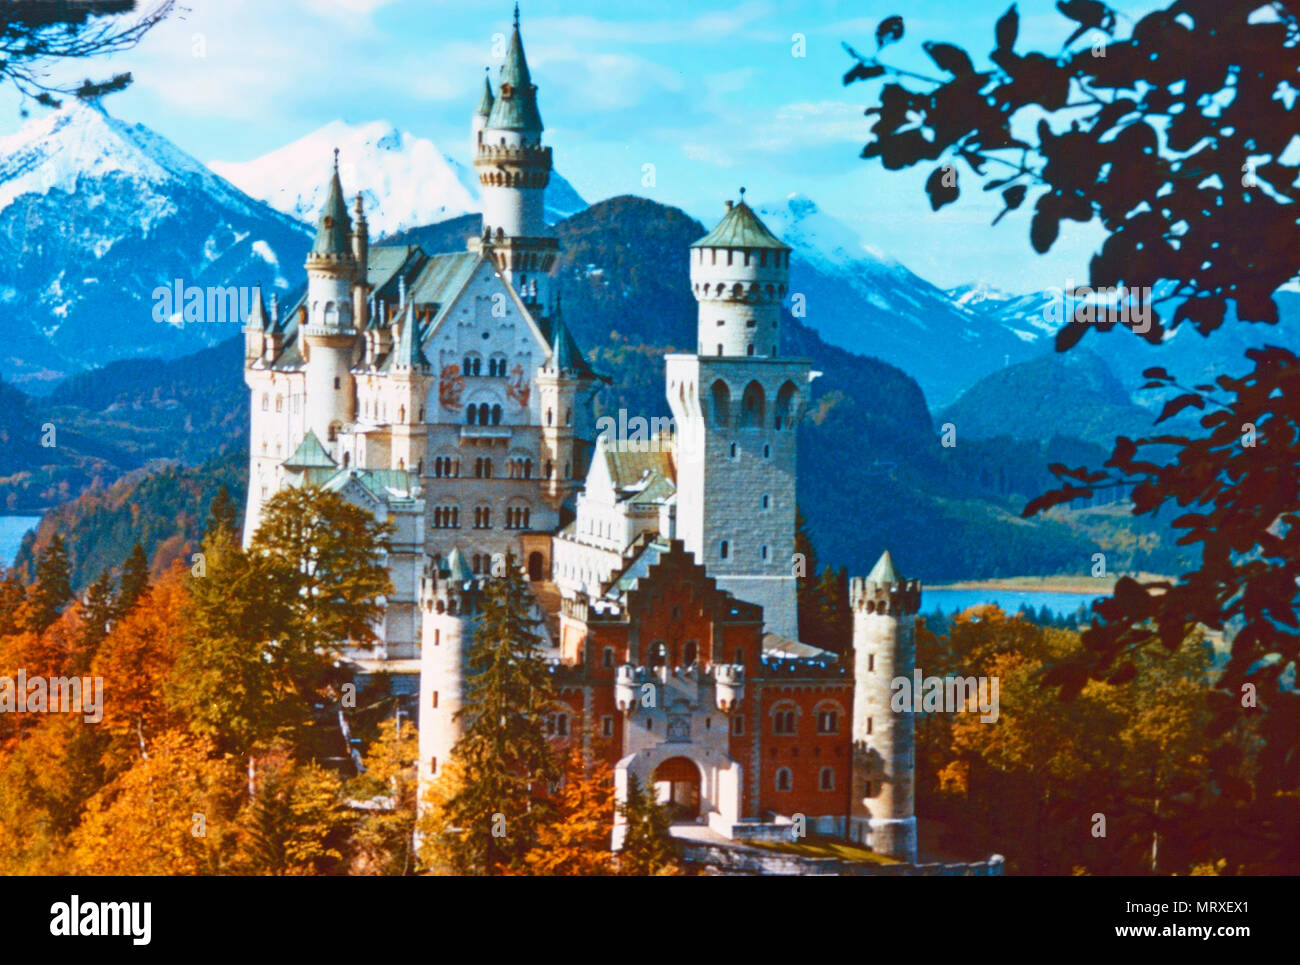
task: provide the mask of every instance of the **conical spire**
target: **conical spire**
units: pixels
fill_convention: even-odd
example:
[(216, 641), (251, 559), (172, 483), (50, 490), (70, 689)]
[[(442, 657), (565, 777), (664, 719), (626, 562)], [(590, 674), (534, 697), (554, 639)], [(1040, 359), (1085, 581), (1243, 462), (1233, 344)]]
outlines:
[(415, 316), (413, 300), (407, 300), (405, 315), (402, 323), (398, 345), (394, 354), (393, 363), (395, 367), (407, 369), (427, 368), (429, 363), (422, 350), (418, 333), (418, 323)]
[(491, 113), (495, 100), (488, 74), (485, 70), (484, 85), (484, 89), (480, 102), (476, 111), (476, 115), (487, 118)]
[(895, 569), (890, 552), (886, 549), (867, 577), (867, 582), (879, 584), (891, 584), (901, 581)]
[(351, 253), (350, 244), (351, 224), (344, 198), (338, 171), (338, 150), (335, 148), (333, 168), (325, 203), (318, 218), (316, 236), (311, 254), (320, 255), (347, 255)]
[(532, 83), (523, 47), (516, 6), (514, 25), (510, 42), (500, 73), (497, 97), (492, 107), (487, 125), (489, 129), (526, 131), (539, 134), (543, 129), (536, 98), (536, 88)]
[(245, 329), (259, 331), (268, 331), (270, 327), (269, 321), (263, 301), (261, 288), (259, 284), (254, 290), (254, 299), (245, 323)]
[(583, 376), (593, 376), (594, 374), (563, 320), (558, 305), (552, 321), (551, 348), (545, 363), (545, 368), (560, 373), (566, 372)]

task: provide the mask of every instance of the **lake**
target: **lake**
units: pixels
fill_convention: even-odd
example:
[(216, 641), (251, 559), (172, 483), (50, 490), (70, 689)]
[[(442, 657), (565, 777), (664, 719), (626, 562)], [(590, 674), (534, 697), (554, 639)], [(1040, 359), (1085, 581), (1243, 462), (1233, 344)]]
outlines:
[(0, 569), (11, 566), (21, 544), (23, 537), (27, 531), (34, 528), (39, 522), (40, 516), (0, 516)]
[(1008, 613), (1015, 613), (1023, 609), (1032, 609), (1036, 614), (1044, 605), (1058, 617), (1073, 615), (1081, 605), (1087, 608), (1092, 601), (1101, 598), (1099, 594), (1047, 591), (1028, 591), (993, 589), (937, 589), (933, 590), (922, 588), (921, 613), (934, 612), (937, 608), (946, 614), (958, 613), (972, 606), (995, 604)]

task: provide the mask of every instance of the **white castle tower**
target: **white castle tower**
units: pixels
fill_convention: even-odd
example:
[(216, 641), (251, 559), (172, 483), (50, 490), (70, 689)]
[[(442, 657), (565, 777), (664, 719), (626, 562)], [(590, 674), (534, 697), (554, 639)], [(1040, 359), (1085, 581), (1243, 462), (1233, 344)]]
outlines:
[(547, 315), (552, 304), (550, 271), (558, 253), (558, 243), (544, 220), (544, 196), (552, 168), (552, 150), (541, 143), (543, 126), (538, 107), (536, 86), (532, 83), (520, 32), (519, 11), (516, 3), (513, 30), (494, 96), (488, 82), (472, 123), (474, 164), (480, 179), (483, 214), (482, 246), (529, 308), (541, 308), (540, 314)]
[(481, 582), (474, 577), (459, 550), (453, 550), (445, 560), (433, 566), (422, 581), (420, 596), (422, 627), (422, 645), (420, 657), (419, 750), (419, 776), (422, 789), (442, 771), (461, 732), (457, 715), (463, 703), (466, 659), (472, 639), (473, 623), (479, 606)]
[[(316, 238), (306, 262), (308, 281), (305, 324), (302, 331), (305, 357), (307, 426), (321, 442), (333, 442), (339, 428), (353, 420), (356, 395), (351, 369), (358, 332), (353, 302), (353, 287), (359, 272), (351, 222), (343, 198), (336, 153), (326, 202), (318, 219)], [(360, 244), (364, 254), (364, 219)]]
[(788, 287), (790, 249), (772, 234), (742, 198), (740, 203), (727, 202), (727, 214), (712, 232), (693, 244), (690, 259), (691, 283), (699, 306), (697, 354), (667, 356), (667, 398), (677, 426), (677, 535), (726, 591), (763, 607), (767, 631), (797, 640), (796, 582), (793, 565), (796, 504), (796, 426), (806, 404), (811, 373), (808, 360), (780, 357), (780, 306)]
[(914, 814), (914, 724), (912, 712), (895, 712), (891, 706), (891, 685), (896, 678), (905, 678), (910, 688), (916, 660), (915, 617), (920, 605), (921, 582), (901, 580), (887, 550), (867, 577), (850, 581), (850, 600), (853, 616), (854, 688), (852, 746), (852, 785), (849, 830), (851, 839), (866, 843), (874, 851), (914, 863), (917, 859), (916, 820)]

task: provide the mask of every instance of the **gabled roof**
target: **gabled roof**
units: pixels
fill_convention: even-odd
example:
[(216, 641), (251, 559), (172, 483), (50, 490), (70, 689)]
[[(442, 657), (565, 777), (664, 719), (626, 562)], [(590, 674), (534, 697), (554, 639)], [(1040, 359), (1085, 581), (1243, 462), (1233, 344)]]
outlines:
[(313, 431), (309, 429), (307, 433), (295, 451), (283, 464), (286, 468), (299, 470), (317, 468), (336, 468), (337, 464), (324, 448)]
[(654, 540), (646, 545), (644, 549), (631, 561), (611, 584), (604, 595), (605, 599), (618, 600), (635, 588), (638, 583), (649, 575), (651, 569), (671, 548), (669, 543), (661, 540)]
[(635, 487), (638, 494), (644, 493), (651, 479), (673, 480), (674, 474), (670, 451), (644, 451), (613, 447), (603, 444), (602, 448), (612, 485), (621, 496)]
[(327, 198), (318, 218), (315, 239), (311, 254), (321, 254), (346, 255), (350, 253), (351, 222), (344, 200), (339, 176), (336, 151), (334, 166), (328, 188)]
[(791, 251), (788, 246), (775, 237), (746, 203), (742, 200), (730, 208), (725, 216), (712, 231), (694, 243), (690, 247), (748, 248), (765, 248)]
[(768, 658), (787, 659), (823, 659), (833, 662), (838, 659), (838, 655), (831, 651), (771, 633), (765, 633), (762, 638), (763, 655)]

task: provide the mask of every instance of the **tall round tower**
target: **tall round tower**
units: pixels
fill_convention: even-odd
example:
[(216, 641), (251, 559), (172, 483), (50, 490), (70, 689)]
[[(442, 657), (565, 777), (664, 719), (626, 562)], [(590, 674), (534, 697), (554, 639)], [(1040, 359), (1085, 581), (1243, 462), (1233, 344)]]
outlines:
[(902, 580), (895, 571), (890, 554), (886, 551), (866, 578), (854, 578), (850, 583), (850, 600), (853, 616), (854, 677), (852, 782), (849, 838), (868, 844), (874, 851), (914, 863), (917, 857), (916, 820), (914, 814), (914, 724), (912, 711), (895, 711), (890, 704), (895, 680), (902, 680), (910, 690), (916, 661), (915, 616), (920, 606), (921, 582)]
[(552, 303), (549, 274), (558, 253), (558, 243), (545, 223), (544, 195), (552, 170), (552, 150), (541, 143), (543, 127), (537, 103), (537, 88), (532, 82), (523, 47), (516, 4), (513, 31), (501, 70), (495, 98), (488, 84), (472, 124), (474, 136), (474, 164), (480, 179), (483, 214), (483, 233), (480, 240), (502, 274), (530, 307), (539, 307), (545, 315)]
[(305, 326), (302, 333), (305, 355), (307, 427), (324, 443), (332, 442), (337, 427), (353, 420), (355, 393), (350, 371), (357, 332), (354, 320), (353, 291), (359, 272), (351, 223), (344, 200), (338, 172), (338, 156), (335, 150), (334, 165), (326, 201), (318, 220), (315, 241), (306, 261), (308, 280)]
[(691, 246), (690, 274), (693, 291), (698, 304), (698, 354), (702, 356), (743, 356), (776, 357), (780, 350), (780, 305), (788, 290), (790, 248), (774, 236), (743, 200), (743, 188), (739, 204), (727, 203), (727, 214), (710, 233)]
[(436, 564), (422, 582), (420, 601), (422, 624), (421, 640), (420, 701), (418, 718), (420, 759), (418, 769), (421, 801), (428, 783), (441, 773), (462, 730), (456, 716), (463, 705), (467, 654), (472, 641), (472, 627), (478, 607), (479, 586), (459, 550), (454, 548), (447, 558)]

